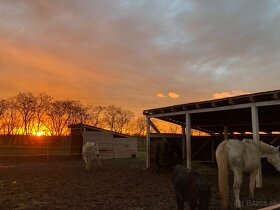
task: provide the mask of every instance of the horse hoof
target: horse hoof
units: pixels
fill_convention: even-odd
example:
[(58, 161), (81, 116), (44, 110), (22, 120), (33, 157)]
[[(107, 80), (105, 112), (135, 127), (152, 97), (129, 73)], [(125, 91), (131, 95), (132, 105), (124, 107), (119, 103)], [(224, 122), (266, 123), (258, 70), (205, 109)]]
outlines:
[(241, 202), (240, 201), (236, 201), (235, 204), (235, 208), (240, 209), (241, 209)]

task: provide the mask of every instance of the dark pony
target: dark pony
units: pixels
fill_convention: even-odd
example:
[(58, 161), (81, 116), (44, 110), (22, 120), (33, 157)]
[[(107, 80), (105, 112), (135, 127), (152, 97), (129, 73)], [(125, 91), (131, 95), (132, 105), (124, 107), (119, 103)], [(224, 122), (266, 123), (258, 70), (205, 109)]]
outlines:
[(160, 169), (165, 168), (169, 170), (170, 171), (172, 171), (174, 166), (179, 163), (182, 160), (180, 152), (180, 149), (174, 142), (172, 143), (166, 140), (159, 140), (155, 142), (154, 148), (155, 160), (157, 173), (158, 171), (159, 173)]
[(187, 202), (189, 204), (190, 210), (195, 210), (198, 206), (198, 210), (208, 210), (209, 208), (209, 202), (211, 195), (211, 191), (210, 186), (206, 181), (203, 176), (196, 172), (187, 168), (183, 165), (177, 165), (174, 170), (173, 175), (173, 184), (175, 192), (177, 204), (177, 209), (179, 210), (183, 210), (184, 208), (184, 202)]

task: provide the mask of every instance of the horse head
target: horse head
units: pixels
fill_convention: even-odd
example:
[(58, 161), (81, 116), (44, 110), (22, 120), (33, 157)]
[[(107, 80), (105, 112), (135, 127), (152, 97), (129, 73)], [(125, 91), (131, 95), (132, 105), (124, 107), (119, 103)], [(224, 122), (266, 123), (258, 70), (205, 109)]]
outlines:
[(280, 170), (280, 157), (279, 148), (280, 146), (276, 147), (275, 147), (274, 151), (271, 154), (267, 155), (267, 159), (279, 172)]
[(99, 147), (98, 143), (95, 143), (94, 150), (95, 155), (99, 155)]

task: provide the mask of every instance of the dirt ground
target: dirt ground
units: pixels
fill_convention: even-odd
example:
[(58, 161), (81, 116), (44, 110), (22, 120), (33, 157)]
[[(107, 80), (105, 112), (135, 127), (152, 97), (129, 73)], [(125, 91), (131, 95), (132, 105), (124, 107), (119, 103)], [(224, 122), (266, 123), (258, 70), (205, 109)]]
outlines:
[[(104, 160), (101, 167), (94, 165), (90, 172), (85, 172), (83, 160), (71, 159), (48, 160), (40, 159), (2, 159), (0, 161), (0, 209), (80, 209), (113, 210), (154, 210), (152, 209), (169, 210), (176, 209), (175, 199), (171, 181), (171, 173), (164, 171), (158, 174), (153, 170), (145, 170), (145, 160), (137, 159)], [(263, 180), (263, 188), (255, 190), (256, 200), (251, 202), (248, 198), (248, 179), (246, 175), (241, 192), (241, 198), (245, 209), (257, 209), (272, 204), (280, 203), (280, 179), (279, 174), (273, 175), (264, 173)], [(204, 174), (212, 185), (212, 194), (211, 205), (212, 209), (219, 209), (219, 196), (217, 192), (217, 170), (215, 165), (207, 164), (197, 163), (192, 166), (201, 173)]]

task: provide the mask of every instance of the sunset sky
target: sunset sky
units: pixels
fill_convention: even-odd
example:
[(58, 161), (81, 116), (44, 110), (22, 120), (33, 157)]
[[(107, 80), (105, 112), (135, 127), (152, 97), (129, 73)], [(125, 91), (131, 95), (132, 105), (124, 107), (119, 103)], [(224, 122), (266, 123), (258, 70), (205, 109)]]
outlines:
[(145, 109), (247, 93), (280, 89), (280, 2), (276, 0), (260, 0), (256, 1), (232, 0), (219, 1), (157, 0), (79, 0), (0, 0), (0, 98), (7, 98), (21, 92), (29, 91), (35, 94), (45, 92), (57, 99), (72, 99), (96, 105), (106, 105), (113, 104), (134, 111), (138, 116)]

